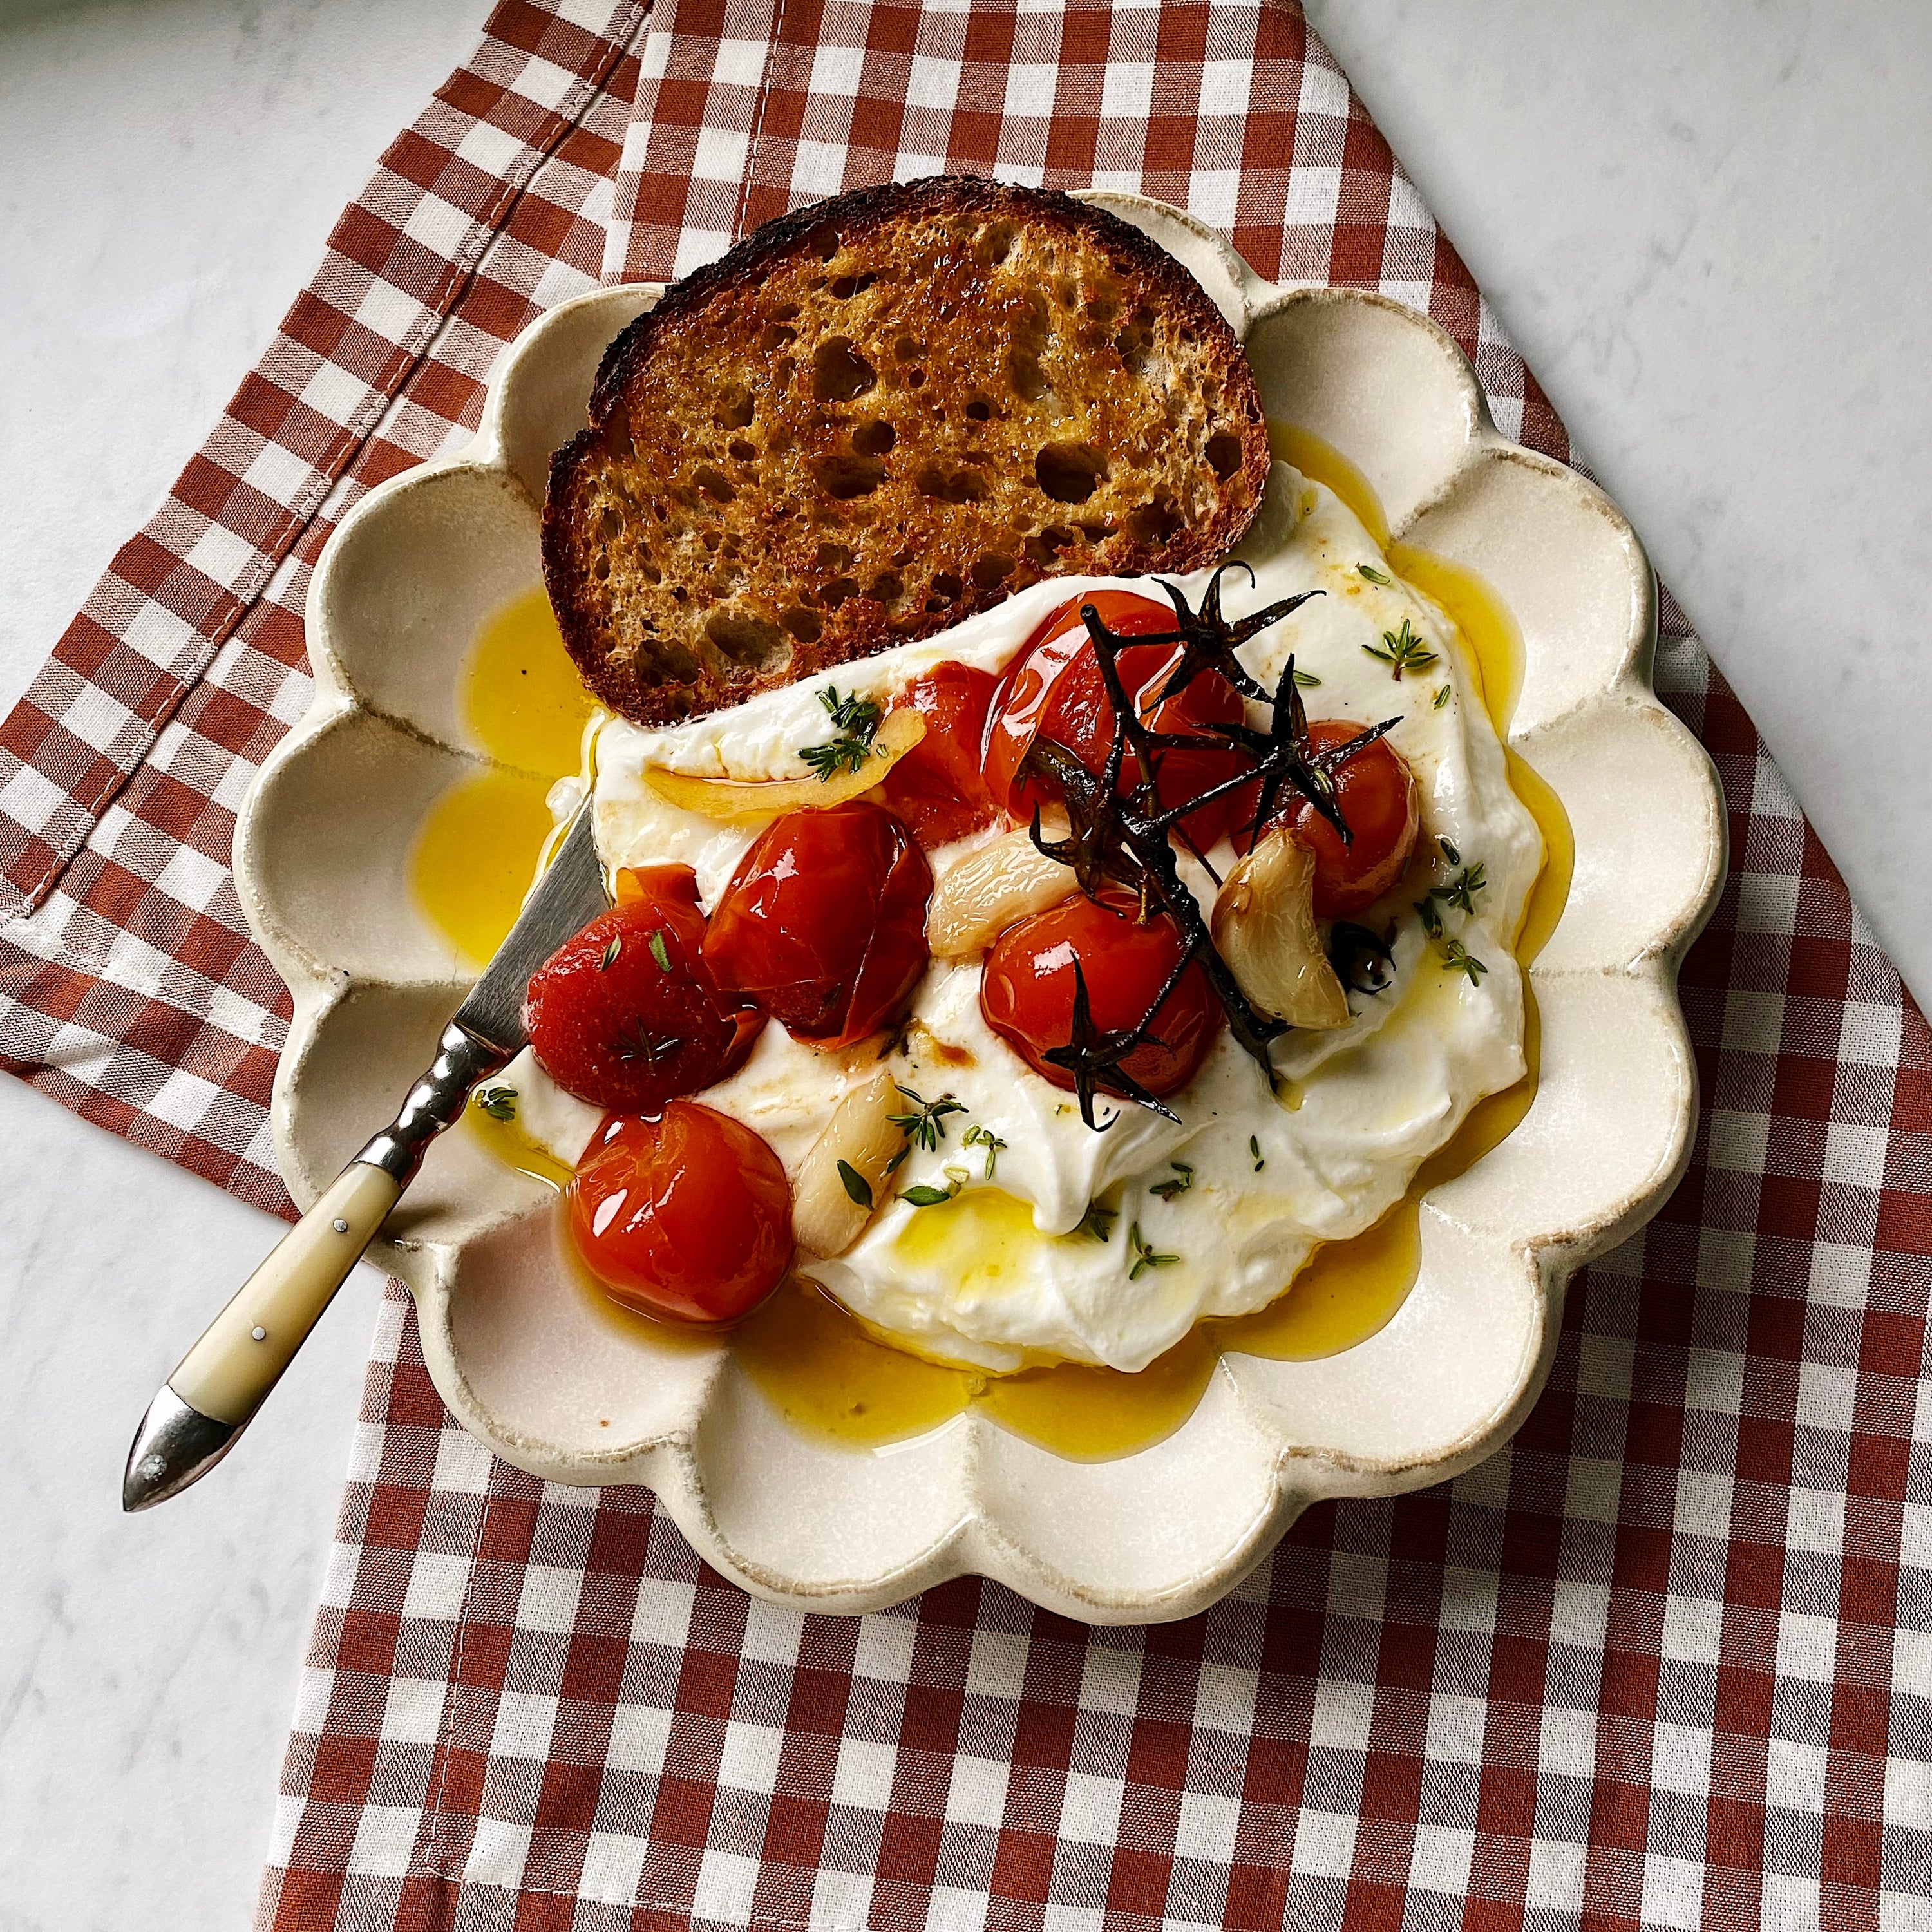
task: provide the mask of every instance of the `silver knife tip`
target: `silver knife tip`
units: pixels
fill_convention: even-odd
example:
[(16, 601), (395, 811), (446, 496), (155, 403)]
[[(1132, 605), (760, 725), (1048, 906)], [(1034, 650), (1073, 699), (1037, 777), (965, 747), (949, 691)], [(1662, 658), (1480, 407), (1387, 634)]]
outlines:
[(145, 1510), (182, 1492), (222, 1459), (241, 1432), (243, 1425), (221, 1422), (196, 1410), (164, 1383), (144, 1415), (130, 1447), (123, 1478), (122, 1501), (124, 1514)]

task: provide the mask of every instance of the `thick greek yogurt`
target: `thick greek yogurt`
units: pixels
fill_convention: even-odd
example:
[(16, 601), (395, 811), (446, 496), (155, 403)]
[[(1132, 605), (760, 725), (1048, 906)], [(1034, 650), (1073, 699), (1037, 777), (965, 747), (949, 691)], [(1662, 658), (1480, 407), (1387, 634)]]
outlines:
[[(1278, 1094), (1225, 1032), (1196, 1078), (1171, 1100), (1179, 1126), (1130, 1104), (1102, 1102), (1098, 1133), (1083, 1124), (1074, 1097), (1035, 1075), (981, 1017), (979, 962), (934, 963), (916, 992), (895, 1076), (929, 1100), (946, 1093), (964, 1105), (937, 1150), (914, 1150), (895, 1178), (896, 1191), (848, 1253), (803, 1267), (857, 1316), (923, 1354), (1003, 1371), (1056, 1357), (1138, 1370), (1205, 1316), (1250, 1313), (1280, 1295), (1318, 1244), (1360, 1234), (1400, 1198), (1420, 1162), (1446, 1142), (1474, 1102), (1524, 1074), (1522, 982), (1511, 944), (1543, 857), (1539, 831), (1508, 783), (1504, 755), (1452, 628), (1436, 605), (1397, 580), (1361, 523), (1328, 489), (1277, 464), (1259, 519), (1238, 554), (1256, 573), (1224, 578), (1223, 604), (1230, 618), (1305, 590), (1324, 592), (1244, 647), (1244, 662), (1270, 689), (1290, 652), (1320, 683), (1306, 694), (1311, 715), (1370, 723), (1400, 716), (1392, 739), (1418, 782), (1423, 835), (1408, 876), (1361, 922), (1394, 926), (1393, 983), (1378, 995), (1352, 993), (1346, 1028), (1286, 1034), (1274, 1047)], [(692, 866), (705, 905), (713, 905), (759, 826), (723, 824), (669, 806), (642, 778), (648, 767), (745, 781), (806, 776), (796, 752), (826, 735), (818, 678), (674, 728), (607, 724), (596, 742), (594, 804), (598, 848), (609, 868), (674, 861)], [(770, 1024), (739, 1072), (697, 1097), (758, 1130), (794, 1172), (845, 1091), (876, 1070), (880, 1042), (827, 1055)], [(1102, 579), (1044, 581), (951, 631), (840, 670), (838, 686), (884, 702), (942, 661), (1001, 670), (1046, 616)], [(598, 1117), (550, 1084), (526, 1057), (514, 1070), (525, 1131), (568, 1163), (580, 1155)], [(1480, 862), (1486, 882), (1471, 910), (1444, 910), (1444, 930), (1487, 968), (1474, 980), (1450, 967), (1412, 910), (1430, 888)], [(1406, 620), (1436, 661), (1400, 677), (1369, 650)], [(946, 1205), (915, 1207), (899, 1196), (917, 1186), (958, 1190)], [(980, 841), (974, 838), (929, 854), (937, 876)], [(1214, 883), (1198, 868), (1189, 883), (1211, 905)], [(973, 1126), (1004, 1144), (962, 1145)], [(1234, 855), (1226, 847), (1208, 857), (1224, 874)], [(1197, 602), (1205, 576), (1182, 584)]]

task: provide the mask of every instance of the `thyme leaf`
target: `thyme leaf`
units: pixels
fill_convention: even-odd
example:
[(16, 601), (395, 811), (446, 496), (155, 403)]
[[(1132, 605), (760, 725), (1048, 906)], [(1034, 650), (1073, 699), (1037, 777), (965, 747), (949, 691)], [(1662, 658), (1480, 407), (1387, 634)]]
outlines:
[(1156, 1252), (1143, 1238), (1137, 1221), (1131, 1224), (1129, 1233), (1129, 1244), (1135, 1258), (1128, 1274), (1130, 1281), (1136, 1280), (1148, 1270), (1177, 1264), (1181, 1258), (1177, 1254)]
[(501, 1122), (510, 1122), (517, 1117), (518, 1090), (502, 1084), (478, 1090), (476, 1102), (481, 1111), (491, 1119)]
[(841, 1160), (837, 1162), (837, 1170), (842, 1185), (848, 1197), (854, 1204), (869, 1210), (874, 1206), (873, 1189), (866, 1177), (846, 1161)]
[(1253, 1171), (1258, 1173), (1264, 1168), (1267, 1162), (1259, 1150), (1258, 1136), (1251, 1135), (1248, 1143), (1250, 1153), (1253, 1162)]
[(661, 928), (653, 932), (649, 942), (649, 949), (661, 972), (669, 974), (672, 970), (664, 932)]
[(958, 1196), (970, 1177), (964, 1168), (950, 1165), (944, 1169), (948, 1184), (944, 1190), (920, 1184), (903, 1191), (898, 1198), (917, 1208), (941, 1204)]
[(1366, 563), (1360, 563), (1356, 566), (1358, 575), (1370, 583), (1384, 587), (1393, 587), (1394, 578), (1377, 568)]
[(1322, 680), (1316, 674), (1297, 668), (1292, 674), (1294, 682), (1297, 686), (1304, 688), (1318, 688)]
[(1451, 686), (1445, 683), (1436, 690), (1432, 702), (1432, 709), (1438, 711), (1446, 706), (1451, 695)]
[(616, 961), (622, 951), (622, 939), (620, 934), (614, 935), (608, 942), (598, 962), (597, 970), (606, 971)]

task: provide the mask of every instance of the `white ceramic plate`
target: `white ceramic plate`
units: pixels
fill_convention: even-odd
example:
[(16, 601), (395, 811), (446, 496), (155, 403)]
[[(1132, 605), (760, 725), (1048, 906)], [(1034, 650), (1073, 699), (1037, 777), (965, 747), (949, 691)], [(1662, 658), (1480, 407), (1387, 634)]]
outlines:
[[(1522, 1419), (1546, 1376), (1568, 1276), (1642, 1224), (1678, 1178), (1692, 1138), (1696, 1086), (1674, 976), (1722, 881), (1725, 819), (1710, 761), (1649, 688), (1655, 592), (1642, 549), (1616, 507), (1568, 470), (1502, 440), (1460, 352), (1426, 319), (1374, 296), (1268, 285), (1200, 224), (1158, 203), (1096, 195), (1186, 262), (1244, 335), (1270, 417), (1310, 429), (1349, 455), (1378, 491), (1394, 535), (1479, 572), (1514, 612), (1527, 658), (1510, 737), (1562, 798), (1575, 835), (1575, 877), (1562, 920), (1532, 970), (1544, 1025), (1540, 1088), (1516, 1133), (1423, 1204), (1420, 1279), (1388, 1327), (1344, 1354), (1299, 1364), (1227, 1356), (1190, 1420), (1159, 1444), (1110, 1462), (1064, 1461), (970, 1412), (932, 1436), (878, 1454), (795, 1433), (722, 1348), (653, 1349), (600, 1321), (552, 1257), (553, 1196), (459, 1132), (440, 1142), (373, 1255), (413, 1289), (431, 1376), (458, 1420), (509, 1462), (559, 1483), (648, 1483), (706, 1560), (760, 1595), (840, 1612), (881, 1607), (963, 1571), (994, 1576), (1040, 1604), (1088, 1621), (1144, 1622), (1192, 1615), (1228, 1590), (1312, 1501), (1432, 1484), (1491, 1454)], [(466, 987), (411, 900), (410, 854), (429, 803), (478, 759), (458, 716), (459, 672), (481, 618), (538, 580), (538, 514), (550, 452), (578, 428), (602, 349), (658, 292), (636, 286), (593, 292), (539, 320), (502, 358), (472, 444), (374, 491), (346, 520), (318, 565), (308, 604), (314, 704), (266, 767), (241, 816), (235, 872), (256, 936), (293, 991), (295, 1018), (274, 1089), (273, 1121), (284, 1175), (305, 1205), (392, 1110)]]

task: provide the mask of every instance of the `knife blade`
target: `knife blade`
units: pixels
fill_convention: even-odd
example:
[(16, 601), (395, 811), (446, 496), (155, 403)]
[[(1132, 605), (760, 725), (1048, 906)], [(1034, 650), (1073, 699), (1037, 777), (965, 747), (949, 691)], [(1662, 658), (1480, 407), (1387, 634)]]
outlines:
[(430, 1142), (461, 1116), (473, 1088), (506, 1064), (528, 1042), (522, 1010), (530, 977), (556, 949), (608, 905), (589, 803), (582, 806), (505, 940), (448, 1024), (432, 1066), (410, 1090), (394, 1120), (375, 1136), (249, 1278), (164, 1382), (137, 1428), (123, 1477), (122, 1508), (129, 1512), (147, 1508), (187, 1489), (229, 1453), (420, 1168)]

